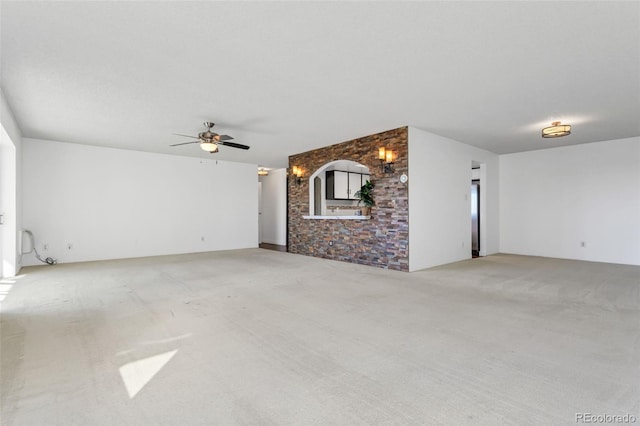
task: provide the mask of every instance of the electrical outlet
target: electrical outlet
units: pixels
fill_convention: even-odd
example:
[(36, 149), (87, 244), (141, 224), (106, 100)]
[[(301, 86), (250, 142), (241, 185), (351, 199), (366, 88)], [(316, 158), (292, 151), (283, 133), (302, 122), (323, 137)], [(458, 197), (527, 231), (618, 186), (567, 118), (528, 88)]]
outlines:
[(580, 244), (581, 247), (586, 247), (586, 242), (584, 241), (583, 240)]
[(43, 243), (43, 249), (44, 251), (48, 251), (49, 247), (49, 244), (45, 243), (44, 245)]
[(72, 243), (68, 243), (67, 246), (68, 250), (72, 250), (73, 246), (73, 245)]
[(203, 236), (201, 236), (201, 241), (204, 242), (205, 241), (205, 237)]

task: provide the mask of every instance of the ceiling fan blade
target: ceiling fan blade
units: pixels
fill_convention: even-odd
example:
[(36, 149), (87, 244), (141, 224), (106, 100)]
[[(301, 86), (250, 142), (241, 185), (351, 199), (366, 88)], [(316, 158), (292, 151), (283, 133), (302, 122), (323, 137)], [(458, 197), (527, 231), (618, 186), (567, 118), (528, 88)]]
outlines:
[(236, 143), (232, 142), (224, 141), (220, 141), (219, 144), (225, 146), (247, 150), (250, 148), (249, 146)]
[(188, 144), (200, 143), (199, 139), (198, 141), (187, 142), (183, 143), (173, 144), (169, 146), (176, 146)]
[(200, 138), (194, 136), (181, 134), (176, 134), (174, 133), (173, 135), (181, 136), (186, 137), (198, 139)]
[(224, 141), (231, 140), (235, 139), (234, 138), (228, 135), (219, 135), (219, 140)]

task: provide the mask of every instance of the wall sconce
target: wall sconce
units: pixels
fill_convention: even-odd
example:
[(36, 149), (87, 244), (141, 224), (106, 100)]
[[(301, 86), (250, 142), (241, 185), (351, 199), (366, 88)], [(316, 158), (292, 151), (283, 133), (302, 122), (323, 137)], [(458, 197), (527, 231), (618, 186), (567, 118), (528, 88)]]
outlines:
[(292, 173), (296, 178), (296, 184), (299, 185), (301, 184), (303, 171), (302, 170), (299, 166), (293, 166), (292, 169)]
[(267, 169), (263, 167), (259, 167), (258, 170), (258, 176), (268, 176), (268, 174), (269, 174)]
[(380, 147), (378, 154), (378, 158), (381, 164), (381, 172), (386, 174), (387, 173), (393, 173), (395, 170), (393, 166), (394, 162), (394, 154), (392, 150), (387, 150), (383, 147)]

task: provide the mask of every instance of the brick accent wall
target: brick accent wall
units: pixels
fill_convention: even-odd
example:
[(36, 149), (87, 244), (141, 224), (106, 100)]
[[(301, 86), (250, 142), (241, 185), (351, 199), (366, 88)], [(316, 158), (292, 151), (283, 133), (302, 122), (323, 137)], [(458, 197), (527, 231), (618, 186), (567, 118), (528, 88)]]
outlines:
[[(399, 176), (403, 173), (408, 173), (408, 127), (395, 129), (303, 153), (289, 156), (289, 171), (294, 166), (300, 166), (304, 172), (301, 184), (296, 183), (295, 177), (289, 177), (287, 182), (288, 200), (288, 252), (404, 271), (408, 271), (408, 187), (399, 182)], [(375, 185), (373, 195), (376, 205), (372, 208), (370, 220), (346, 220), (332, 219), (316, 220), (306, 219), (302, 217), (309, 214), (309, 177), (326, 163), (337, 160), (352, 160), (368, 167), (371, 174), (371, 180)], [(396, 156), (394, 174), (383, 174), (380, 169), (380, 163), (377, 158), (378, 149), (383, 146), (394, 151)]]

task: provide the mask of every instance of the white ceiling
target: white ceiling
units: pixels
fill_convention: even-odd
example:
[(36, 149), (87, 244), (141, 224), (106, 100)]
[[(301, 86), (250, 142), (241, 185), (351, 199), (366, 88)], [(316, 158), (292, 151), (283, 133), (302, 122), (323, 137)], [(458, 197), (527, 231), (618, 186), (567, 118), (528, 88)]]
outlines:
[[(217, 158), (276, 167), (286, 166), (288, 155), (405, 125), (409, 125), (498, 153), (507, 153), (640, 135), (640, 2), (179, 2), (16, 2), (0, 1), (1, 25), (2, 88), (25, 137), (38, 138), (180, 155), (204, 156), (196, 144), (170, 148), (170, 144), (186, 141), (171, 133), (198, 134), (204, 120), (216, 121), (216, 131), (233, 135), (237, 142), (252, 146), (249, 152), (223, 147)], [(540, 128), (557, 119), (573, 125), (573, 134), (563, 139), (541, 139)]]

